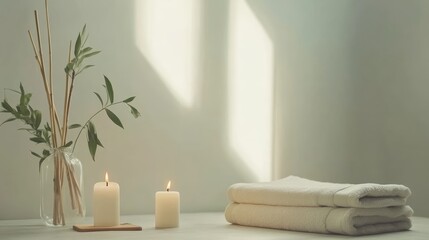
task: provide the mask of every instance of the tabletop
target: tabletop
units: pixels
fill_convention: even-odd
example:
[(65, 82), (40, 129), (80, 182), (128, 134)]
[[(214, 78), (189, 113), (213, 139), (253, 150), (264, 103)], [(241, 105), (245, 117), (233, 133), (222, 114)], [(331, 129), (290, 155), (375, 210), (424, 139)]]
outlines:
[[(178, 228), (164, 229), (155, 229), (154, 224), (154, 215), (121, 216), (121, 223), (131, 223), (137, 225), (142, 226), (143, 231), (117, 231), (95, 232), (76, 232), (70, 226), (66, 227), (49, 227), (42, 225), (41, 219), (17, 220), (0, 220), (0, 240), (24, 240), (28, 239), (35, 240), (55, 240), (60, 239), (64, 240), (87, 239), (95, 240), (100, 239), (106, 240), (113, 239), (129, 240), (154, 239), (161, 240), (165, 239), (186, 240), (198, 239), (235, 240), (242, 239), (251, 240), (255, 239), (262, 240), (315, 239), (346, 239), (357, 238), (346, 236), (298, 232), (231, 225), (226, 221), (222, 212), (215, 212), (211, 213), (189, 213), (181, 214), (180, 219), (180, 225)], [(413, 226), (410, 231), (399, 232), (374, 235), (359, 237), (359, 240), (366, 239), (390, 240), (401, 239), (429, 239), (429, 218), (417, 217), (412, 217)], [(92, 223), (92, 218), (88, 217), (82, 223)]]

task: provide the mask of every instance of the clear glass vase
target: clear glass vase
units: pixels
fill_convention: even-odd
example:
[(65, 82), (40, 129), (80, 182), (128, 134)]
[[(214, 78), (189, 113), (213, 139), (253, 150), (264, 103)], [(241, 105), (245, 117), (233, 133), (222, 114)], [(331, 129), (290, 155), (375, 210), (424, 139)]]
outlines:
[(86, 211), (84, 198), (83, 177), (83, 172), (82, 165), (79, 159), (75, 158), (69, 149), (52, 149), (49, 156), (41, 163), (40, 168), (40, 215), (45, 224), (49, 226), (60, 226), (71, 225), (82, 222)]

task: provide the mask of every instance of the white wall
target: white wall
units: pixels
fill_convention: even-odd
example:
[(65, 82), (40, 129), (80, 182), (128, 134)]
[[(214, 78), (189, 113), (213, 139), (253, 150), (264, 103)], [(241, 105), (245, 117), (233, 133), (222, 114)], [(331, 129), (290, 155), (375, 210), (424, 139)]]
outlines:
[[(274, 120), (274, 150), (273, 177), (277, 178), (292, 174), (326, 181), (401, 183), (411, 187), (413, 194), (410, 202), (418, 215), (429, 216), (429, 211), (424, 207), (429, 197), (423, 178), (428, 167), (426, 159), (429, 153), (425, 144), (429, 138), (426, 88), (429, 30), (428, 26), (429, 4), (424, 1), (258, 1), (237, 1), (246, 8), (262, 27), (273, 50)], [(163, 188), (170, 178), (182, 195), (182, 208), (184, 212), (222, 210), (227, 202), (225, 190), (231, 183), (245, 181), (258, 181), (261, 177), (244, 156), (231, 145), (230, 120), (231, 100), (230, 57), (232, 49), (228, 47), (234, 34), (229, 31), (234, 15), (227, 0), (186, 2), (196, 6), (197, 49), (192, 67), (195, 75), (192, 89), (193, 103), (189, 106), (182, 102), (160, 68), (141, 46), (145, 41), (137, 41), (139, 32), (147, 32), (149, 22), (138, 10), (151, 1), (134, 1), (92, 0), (88, 1), (51, 1), (50, 7), (56, 69), (55, 76), (59, 83), (63, 80), (62, 71), (68, 40), (75, 39), (77, 33), (86, 22), (90, 35), (90, 44), (104, 52), (92, 60), (98, 67), (87, 72), (80, 80), (72, 114), (75, 122), (82, 122), (96, 109), (98, 103), (91, 91), (101, 90), (102, 74), (108, 75), (112, 80), (118, 96), (137, 95), (136, 102), (144, 117), (134, 120), (124, 109), (116, 109), (125, 124), (125, 130), (118, 129), (103, 116), (97, 119), (100, 136), (106, 148), (99, 150), (96, 163), (91, 161), (84, 141), (80, 142), (76, 155), (84, 162), (88, 215), (91, 215), (92, 184), (102, 179), (105, 169), (109, 170), (110, 177), (121, 184), (122, 214), (152, 213), (154, 208), (154, 192)], [(15, 131), (17, 124), (0, 128), (0, 219), (34, 218), (38, 216), (38, 183), (37, 160), (31, 157), (28, 150), (35, 147), (28, 142), (26, 134)], [(20, 82), (33, 91), (35, 104), (43, 104), (45, 100), (26, 31), (33, 28), (33, 9), (43, 10), (42, 1), (0, 1), (0, 88), (16, 88)], [(174, 63), (172, 54), (165, 53), (161, 59)], [(251, 92), (250, 87), (243, 86), (242, 92)], [(173, 37), (171, 44), (180, 44)], [(163, 19), (173, 18), (166, 14)]]
[(425, 1), (255, 1), (249, 3), (272, 37), (276, 55), (276, 134), (276, 178), (293, 174), (322, 180), (359, 183), (364, 182), (399, 183), (409, 186), (413, 193), (409, 202), (418, 215), (429, 216), (429, 211), (425, 205), (429, 199), (428, 188), (424, 181), (429, 165), (428, 160), (429, 150), (427, 146), (429, 135), (428, 107), (429, 103), (428, 58), (429, 54), (429, 2)]
[[(227, 42), (225, 17), (218, 13), (227, 12), (227, 4), (223, 1), (201, 4), (203, 31), (201, 47), (201, 59), (196, 68), (201, 71), (197, 84), (198, 95), (192, 108), (180, 103), (164, 80), (140, 50), (136, 41), (136, 29), (141, 29), (143, 24), (136, 22), (136, 2), (132, 1), (51, 1), (50, 7), (55, 59), (55, 75), (58, 87), (64, 79), (63, 71), (68, 41), (75, 38), (86, 22), (90, 36), (89, 43), (95, 48), (102, 50), (101, 54), (93, 58), (92, 63), (96, 64), (96, 68), (87, 71), (78, 82), (72, 110), (73, 123), (85, 121), (98, 107), (98, 101), (92, 91), (102, 91), (103, 74), (109, 75), (116, 90), (116, 97), (137, 95), (134, 105), (142, 111), (142, 117), (136, 120), (128, 113), (128, 109), (116, 109), (124, 124), (125, 130), (116, 127), (103, 115), (96, 120), (100, 138), (106, 148), (98, 150), (96, 163), (92, 161), (86, 146), (85, 136), (81, 139), (76, 154), (84, 164), (88, 215), (91, 215), (92, 185), (103, 179), (104, 173), (108, 169), (111, 180), (121, 184), (121, 214), (133, 214), (154, 213), (154, 192), (164, 189), (169, 179), (173, 182), (173, 188), (181, 192), (182, 212), (223, 210), (227, 202), (225, 191), (230, 184), (240, 181), (256, 181), (254, 175), (242, 164), (242, 160), (229, 145), (227, 125), (226, 71), (224, 66)], [(0, 218), (7, 219), (38, 217), (38, 161), (30, 155), (29, 150), (36, 147), (28, 141), (27, 135), (15, 130), (20, 125), (14, 124), (0, 128), (0, 193)], [(43, 1), (0, 1), (0, 28), (4, 33), (0, 39), (1, 69), (0, 88), (17, 88), (21, 82), (34, 92), (34, 105), (44, 105), (45, 98), (27, 35), (27, 29), (33, 29), (33, 9), (43, 10)], [(167, 54), (164, 60), (175, 57)], [(175, 45), (174, 39), (168, 39)]]

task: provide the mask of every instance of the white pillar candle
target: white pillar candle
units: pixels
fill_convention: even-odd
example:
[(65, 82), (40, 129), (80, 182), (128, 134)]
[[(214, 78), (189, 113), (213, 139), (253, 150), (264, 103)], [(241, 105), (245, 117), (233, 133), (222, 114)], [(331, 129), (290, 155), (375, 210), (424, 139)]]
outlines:
[(179, 192), (174, 191), (170, 191), (170, 187), (171, 181), (169, 181), (166, 191), (160, 191), (156, 192), (155, 203), (156, 204), (155, 209), (155, 228), (173, 228), (179, 226), (180, 204), (180, 196)]
[(99, 182), (94, 185), (93, 198), (93, 208), (94, 226), (105, 227), (112, 226), (116, 226), (120, 224), (120, 189), (118, 184), (114, 182), (109, 182), (107, 171), (105, 177), (105, 182)]

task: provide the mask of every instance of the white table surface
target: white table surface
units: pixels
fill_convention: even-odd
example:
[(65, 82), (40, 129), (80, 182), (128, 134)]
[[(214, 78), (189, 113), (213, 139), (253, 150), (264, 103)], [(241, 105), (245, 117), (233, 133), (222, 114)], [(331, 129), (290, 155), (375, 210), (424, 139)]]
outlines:
[[(135, 224), (143, 227), (143, 231), (127, 231), (91, 232), (77, 232), (68, 227), (56, 227), (58, 228), (47, 227), (42, 224), (40, 219), (22, 220), (0, 220), (0, 240), (23, 240), (27, 239), (36, 240), (82, 240), (80, 239), (103, 240), (115, 239), (126, 240), (131, 239), (146, 240), (152, 239), (161, 240), (165, 239), (172, 240), (212, 239), (221, 240), (250, 240), (254, 239), (263, 240), (311, 239), (375, 239), (398, 240), (409, 239), (413, 240), (424, 239), (429, 239), (429, 218), (412, 217), (413, 228), (409, 231), (383, 234), (359, 237), (352, 237), (337, 235), (320, 234), (268, 229), (232, 225), (226, 222), (223, 213), (197, 213), (181, 214), (180, 223), (180, 227), (176, 228), (159, 230), (154, 228), (154, 215), (126, 216), (122, 216), (121, 221)], [(91, 223), (93, 218), (87, 218), (84, 223)]]

